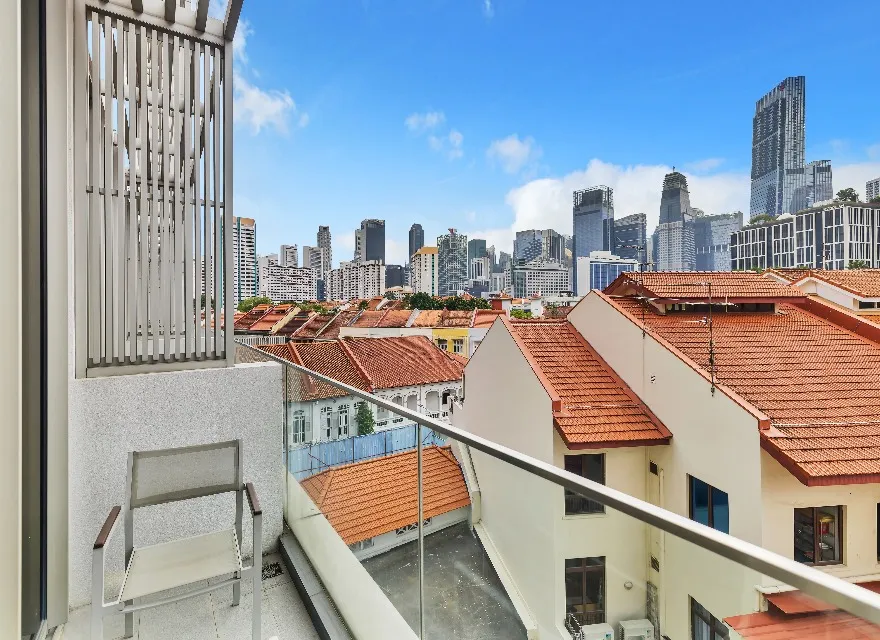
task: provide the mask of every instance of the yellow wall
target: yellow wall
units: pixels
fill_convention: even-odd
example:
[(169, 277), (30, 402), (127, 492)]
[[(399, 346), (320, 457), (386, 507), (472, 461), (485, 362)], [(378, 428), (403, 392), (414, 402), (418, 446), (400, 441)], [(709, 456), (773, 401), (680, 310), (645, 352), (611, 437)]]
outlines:
[(467, 356), (469, 352), (469, 328), (465, 327), (459, 328), (432, 328), (432, 338), (435, 343), (440, 339), (444, 339), (447, 341), (446, 350), (453, 353), (453, 339), (463, 339), (463, 348), (461, 355)]

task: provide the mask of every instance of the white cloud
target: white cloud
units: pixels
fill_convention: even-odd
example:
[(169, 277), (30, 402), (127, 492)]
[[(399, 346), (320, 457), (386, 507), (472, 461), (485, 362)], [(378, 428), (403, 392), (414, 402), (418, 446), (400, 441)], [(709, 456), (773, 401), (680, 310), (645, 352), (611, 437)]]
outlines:
[(486, 18), (491, 18), (494, 16), (494, 8), (491, 0), (483, 0), (483, 12)]
[(862, 200), (865, 196), (865, 185), (868, 180), (874, 179), (880, 176), (880, 161), (870, 162), (843, 164), (837, 167), (832, 160), (832, 182), (834, 194), (847, 187), (853, 187), (859, 195)]
[(457, 159), (463, 157), (463, 144), (464, 136), (458, 131), (453, 129), (445, 136), (429, 135), (428, 142), (432, 150), (443, 153), (451, 160)]
[(234, 114), (235, 120), (245, 122), (249, 127), (254, 135), (259, 134), (266, 127), (274, 128), (278, 133), (284, 134), (288, 133), (288, 120), (290, 115), (297, 113), (296, 105), (288, 91), (270, 90), (264, 90), (251, 84), (240, 74), (236, 74), (234, 79), (235, 109)]
[(445, 114), (441, 111), (432, 111), (424, 113), (414, 113), (407, 117), (404, 122), (405, 126), (411, 131), (419, 134), (433, 129), (442, 124), (445, 120)]
[(487, 150), (487, 157), (493, 162), (498, 162), (507, 173), (517, 173), (528, 164), (537, 160), (542, 155), (542, 150), (535, 143), (533, 137), (527, 137), (521, 140), (517, 134), (513, 134), (505, 138), (493, 141)]
[(299, 118), (298, 123), (298, 127), (302, 128), (306, 127), (309, 124), (310, 120), (308, 113), (302, 113)]
[(254, 33), (247, 20), (240, 20), (234, 36), (233, 45), (233, 56), (235, 61), (246, 65), (248, 61), (246, 50), (247, 38)]
[(386, 254), (386, 264), (405, 265), (408, 260), (408, 242), (399, 242), (387, 236), (385, 248)]
[(699, 161), (688, 163), (684, 166), (684, 170), (694, 173), (707, 173), (713, 171), (722, 165), (725, 160), (722, 158), (709, 158)]

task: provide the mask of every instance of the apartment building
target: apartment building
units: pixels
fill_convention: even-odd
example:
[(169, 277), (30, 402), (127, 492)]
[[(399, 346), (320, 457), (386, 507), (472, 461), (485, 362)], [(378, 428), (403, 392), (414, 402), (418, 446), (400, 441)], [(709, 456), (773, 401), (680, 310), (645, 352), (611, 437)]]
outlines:
[(316, 271), (312, 269), (293, 266), (284, 266), (272, 260), (267, 260), (267, 264), (260, 269), (260, 280), (259, 295), (269, 297), (274, 303), (288, 300), (315, 300), (317, 296), (317, 288)]
[(864, 262), (870, 267), (880, 267), (880, 203), (862, 203), (834, 202), (790, 214), (782, 215), (774, 220), (749, 225), (731, 235), (731, 265), (734, 270), (749, 270), (775, 268), (845, 269), (854, 261)]
[[(873, 588), (880, 540), (875, 524), (880, 503), (880, 454), (872, 445), (872, 423), (880, 417), (874, 363), (880, 355), (877, 327), (847, 312), (829, 314), (827, 305), (759, 274), (624, 273), (605, 292), (591, 291), (562, 321), (496, 322), (465, 369), (464, 403), (452, 414), (457, 426), (825, 572)], [(484, 506), (479, 530), (497, 552), (542, 635), (562, 634), (568, 613), (587, 625), (647, 618), (669, 638), (751, 637), (749, 628), (792, 629), (804, 623), (782, 600), (801, 597), (788, 586), (742, 567), (731, 576), (721, 558), (693, 548), (607, 508), (537, 480), (527, 479), (511, 466), (475, 453), (472, 461)], [(722, 636), (703, 636), (696, 628), (717, 621)], [(527, 526), (541, 533), (525, 539), (509, 533)], [(516, 483), (515, 505), (501, 488)], [(503, 392), (496, 383), (499, 369), (508, 372)], [(530, 424), (529, 430), (509, 430), (514, 422)], [(712, 282), (711, 321), (707, 283)]]
[(411, 257), (411, 287), (414, 293), (427, 293), (433, 296), (438, 295), (439, 287), (439, 276), (438, 253), (437, 247), (420, 247)]
[(330, 270), (327, 279), (327, 297), (332, 300), (338, 300), (345, 301), (357, 298), (359, 299), (370, 298), (383, 295), (386, 289), (386, 266), (380, 261), (352, 262), (343, 261), (337, 269)]
[[(395, 404), (438, 417), (448, 412), (451, 399), (460, 393), (464, 361), (445, 352), (423, 336), (375, 338), (340, 338), (333, 341), (291, 342), (281, 345), (261, 345), (260, 349), (321, 374), (341, 380), (352, 386), (390, 400)], [(359, 434), (355, 418), (357, 400), (343, 391), (303, 376), (300, 395), (287, 403), (288, 441), (291, 445), (348, 439)], [(372, 406), (376, 430), (390, 429), (405, 422), (404, 418), (392, 414), (384, 408)], [(404, 362), (419, 362), (419, 368), (400, 366)]]
[(294, 244), (295, 245), (281, 245), (279, 253), (279, 261), (282, 266), (286, 266), (299, 267), (299, 260), (298, 245)]
[(466, 235), (458, 233), (455, 229), (449, 229), (449, 233), (437, 237), (438, 295), (447, 296), (452, 296), (466, 290), (468, 286), (468, 239)]
[(571, 290), (570, 275), (569, 270), (560, 262), (537, 259), (530, 262), (512, 264), (510, 277), (512, 293), (515, 297), (529, 297), (537, 295), (559, 295), (564, 292)]
[(880, 197), (880, 177), (874, 179), (866, 181), (866, 185), (865, 200), (870, 203), (872, 199)]
[(590, 253), (589, 257), (580, 257), (576, 259), (576, 292), (580, 295), (584, 295), (592, 289), (603, 289), (616, 279), (621, 273), (631, 271), (640, 271), (640, 262), (633, 258), (625, 258), (614, 255), (610, 252), (595, 251)]
[(259, 288), (258, 277), (258, 268), (256, 250), (256, 224), (254, 219), (235, 217), (233, 227), (233, 272), (234, 302), (236, 307), (241, 300), (258, 295)]

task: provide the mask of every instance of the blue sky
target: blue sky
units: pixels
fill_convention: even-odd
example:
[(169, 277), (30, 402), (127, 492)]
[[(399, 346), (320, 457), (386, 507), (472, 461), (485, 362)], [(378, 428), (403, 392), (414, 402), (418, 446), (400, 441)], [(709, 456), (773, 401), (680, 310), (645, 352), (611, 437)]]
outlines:
[(330, 224), (336, 261), (351, 258), (354, 229), (363, 218), (385, 218), (388, 262), (405, 261), (407, 231), (414, 221), (424, 225), (428, 243), (451, 226), (509, 250), (514, 229), (550, 227), (569, 234), (571, 190), (603, 183), (615, 188), (616, 216), (643, 211), (649, 215), (649, 232), (656, 221), (662, 176), (673, 165), (689, 174), (692, 204), (712, 213), (748, 208), (751, 123), (755, 101), (787, 75), (807, 76), (807, 160), (832, 159), (835, 190), (851, 185), (863, 193), (865, 180), (880, 175), (880, 38), (869, 25), (880, 24), (880, 4), (862, 1), (738, 2), (733, 11), (704, 1), (463, 0), (246, 0), (238, 33), (236, 70), (235, 213), (257, 219), (258, 252), (275, 252), (281, 243), (314, 244), (317, 224)]

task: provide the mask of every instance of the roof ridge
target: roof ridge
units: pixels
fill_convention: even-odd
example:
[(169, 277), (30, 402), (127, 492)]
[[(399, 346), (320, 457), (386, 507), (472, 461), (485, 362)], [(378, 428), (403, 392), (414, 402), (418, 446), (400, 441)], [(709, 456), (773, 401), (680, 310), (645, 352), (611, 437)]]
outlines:
[(646, 415), (665, 436), (671, 438), (673, 434), (669, 430), (659, 418), (638, 395), (630, 387), (592, 346), (589, 342), (577, 329), (570, 321), (566, 320), (565, 323), (570, 331), (575, 337), (591, 354), (595, 358), (602, 368), (608, 372), (623, 391)]
[(339, 337), (337, 341), (344, 352), (366, 382), (367, 383), (368, 391), (372, 392), (375, 388), (375, 384), (368, 374), (366, 370), (346, 343), (347, 338), (343, 338)]
[[(539, 364), (535, 359), (530, 350), (514, 329), (514, 324), (507, 315), (501, 315), (500, 318), (503, 324), (535, 374), (539, 382), (544, 388), (548, 395), (551, 401), (551, 406), (553, 411), (558, 411), (562, 409), (562, 402), (561, 397), (550, 381), (543, 372)], [(525, 324), (521, 326), (530, 326)]]
[(336, 319), (338, 317), (343, 313), (343, 310), (340, 308), (319, 330), (315, 335), (315, 338), (319, 337)]
[(334, 475), (335, 468), (331, 467), (324, 472), (327, 473), (327, 479), (325, 483), (323, 483), (321, 491), (316, 502), (316, 507), (321, 510), (323, 502), (326, 497), (333, 479)]

